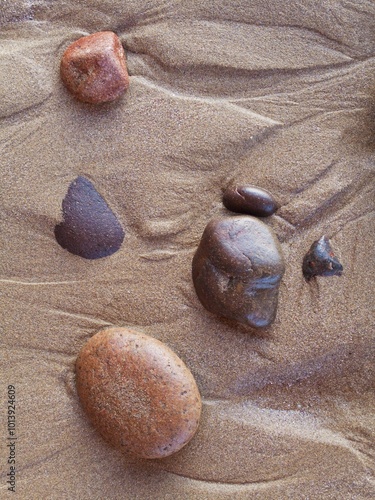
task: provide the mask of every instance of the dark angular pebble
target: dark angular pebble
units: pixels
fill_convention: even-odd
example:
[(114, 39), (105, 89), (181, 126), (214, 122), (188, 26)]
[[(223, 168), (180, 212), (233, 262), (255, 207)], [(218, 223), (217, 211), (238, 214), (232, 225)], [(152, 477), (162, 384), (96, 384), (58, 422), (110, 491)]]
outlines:
[(75, 179), (70, 185), (67, 194), (62, 202), (63, 216), (64, 221), (55, 226), (55, 236), (58, 243), (64, 248), (73, 254), (78, 255), (87, 259), (97, 259), (111, 255), (119, 249), (124, 239), (124, 231), (118, 220), (103, 198), (96, 190), (92, 183), (85, 178), (80, 176)]
[(247, 216), (220, 217), (209, 222), (205, 229), (197, 251), (193, 259), (192, 268), (193, 281), (198, 298), (206, 309), (218, 315), (255, 327), (265, 327), (271, 324), (275, 317), (276, 313), (280, 280), (284, 274), (285, 266), (280, 245), (273, 231), (265, 224), (255, 217)]
[(278, 204), (272, 195), (267, 191), (257, 187), (249, 185), (234, 185), (236, 186), (231, 186), (226, 189), (223, 194), (223, 205), (229, 210), (239, 213), (244, 213), (260, 217), (266, 217), (272, 215), (278, 208)]
[(343, 267), (335, 255), (331, 246), (329, 240), (326, 236), (322, 236), (321, 238), (313, 243), (303, 260), (303, 271), (304, 277), (308, 280), (315, 276), (326, 276), (341, 275), (343, 271)]

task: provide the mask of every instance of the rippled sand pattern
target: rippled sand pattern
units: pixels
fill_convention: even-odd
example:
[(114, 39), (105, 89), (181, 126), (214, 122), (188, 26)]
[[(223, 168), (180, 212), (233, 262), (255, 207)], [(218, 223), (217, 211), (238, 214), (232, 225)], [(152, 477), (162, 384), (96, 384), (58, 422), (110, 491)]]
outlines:
[[(370, 0), (169, 1), (133, 0), (80, 1), (4, 0), (0, 5), (0, 63), (1, 273), (0, 278), (2, 319), (0, 369), (3, 395), (8, 384), (15, 384), (17, 397), (17, 499), (119, 498), (140, 499), (363, 499), (375, 496), (374, 231), (375, 81), (375, 3)], [(78, 403), (74, 381), (74, 361), (84, 342), (105, 325), (129, 326), (162, 340), (182, 358), (196, 378), (203, 398), (202, 424), (193, 440), (178, 454), (162, 461), (141, 462), (125, 457), (105, 444), (90, 426)], [(203, 308), (193, 290), (190, 264), (206, 223), (214, 216), (228, 213), (221, 203), (222, 190), (232, 181), (255, 184), (272, 192), (282, 207), (268, 221), (280, 239), (287, 266), (281, 285), (277, 321), (265, 331), (253, 331), (213, 316)], [(59, 79), (59, 61), (66, 47), (80, 36), (100, 30), (113, 30), (119, 35), (127, 54), (131, 88), (119, 102), (98, 107), (75, 102)], [(88, 261), (63, 250), (54, 239), (54, 228), (61, 220), (61, 204), (70, 184), (79, 175), (92, 182), (124, 226), (126, 236), (120, 250), (108, 258)], [(309, 284), (302, 277), (302, 259), (311, 244), (326, 233), (345, 269), (342, 277), (320, 278)], [(1, 491), (5, 492), (6, 449), (0, 446)]]

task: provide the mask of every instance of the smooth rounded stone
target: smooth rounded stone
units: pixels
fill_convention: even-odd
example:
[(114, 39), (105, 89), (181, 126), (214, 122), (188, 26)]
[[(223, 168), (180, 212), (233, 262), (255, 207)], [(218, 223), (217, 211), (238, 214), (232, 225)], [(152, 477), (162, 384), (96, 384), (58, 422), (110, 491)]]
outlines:
[(108, 31), (103, 31), (80, 38), (71, 44), (64, 53), (61, 61), (60, 70), (62, 81), (71, 93), (79, 100), (88, 103), (97, 104), (115, 100), (122, 95), (129, 85), (129, 78), (126, 66), (125, 52), (119, 38), (115, 33)]
[(265, 327), (271, 324), (276, 314), (280, 281), (284, 273), (285, 267), (281, 248), (276, 236), (268, 226), (255, 217), (247, 216), (220, 217), (210, 221), (205, 229), (192, 263), (192, 276), (197, 295), (204, 307), (209, 311), (218, 315), (255, 327)]
[(302, 267), (304, 276), (307, 281), (316, 276), (335, 276), (333, 275), (341, 276), (343, 271), (343, 267), (336, 256), (335, 256), (328, 237), (323, 236), (318, 240), (314, 241), (309, 250), (304, 257)]
[(163, 343), (149, 336), (123, 328), (114, 327), (100, 331), (90, 339), (82, 349), (76, 361), (76, 380), (78, 394), (83, 407), (93, 425), (107, 442), (138, 457), (150, 459), (166, 457), (178, 451), (189, 442), (197, 430), (201, 413), (201, 398), (194, 377), (180, 358)]
[(262, 217), (273, 215), (278, 208), (278, 204), (272, 195), (272, 194), (265, 190), (251, 185), (233, 185), (235, 186), (230, 186), (223, 192), (223, 203), (226, 208), (234, 212), (247, 214)]
[(70, 185), (67, 193), (62, 203), (63, 215), (63, 222), (55, 226), (55, 238), (60, 245), (71, 253), (87, 259), (97, 259), (111, 255), (121, 247), (125, 234), (120, 223), (104, 199), (96, 190), (92, 183), (84, 177), (78, 176)]

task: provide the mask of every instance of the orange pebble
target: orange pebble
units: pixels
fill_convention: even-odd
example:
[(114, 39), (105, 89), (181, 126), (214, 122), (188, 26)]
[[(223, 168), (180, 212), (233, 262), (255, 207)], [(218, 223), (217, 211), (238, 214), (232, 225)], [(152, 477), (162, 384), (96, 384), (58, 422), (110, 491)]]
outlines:
[(201, 412), (201, 398), (195, 381), (190, 371), (179, 357), (163, 343), (149, 336), (126, 329), (113, 327), (100, 331), (89, 340), (82, 349), (76, 361), (76, 380), (78, 394), (83, 407), (92, 423), (106, 441), (125, 451), (142, 458), (162, 458), (175, 453), (188, 443), (197, 430)]
[(66, 50), (63, 55), (60, 66), (61, 77), (68, 90), (80, 101), (96, 104), (115, 100), (129, 87), (129, 78), (126, 66), (125, 54), (120, 40), (114, 32), (102, 31), (81, 38), (72, 43)]

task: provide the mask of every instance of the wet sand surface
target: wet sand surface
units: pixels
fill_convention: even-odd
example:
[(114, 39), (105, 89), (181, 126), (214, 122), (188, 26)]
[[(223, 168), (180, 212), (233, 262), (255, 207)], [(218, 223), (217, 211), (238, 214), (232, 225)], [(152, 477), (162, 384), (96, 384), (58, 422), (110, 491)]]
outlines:
[[(0, 32), (1, 304), (2, 320), (1, 347), (2, 415), (6, 416), (5, 396), (9, 383), (16, 387), (16, 498), (240, 499), (373, 498), (375, 494), (374, 301), (375, 6), (371, 0), (345, 1), (182, 1), (13, 1), (0, 5)], [(79, 351), (89, 338), (105, 326), (125, 326), (164, 341), (187, 365), (196, 379), (203, 401), (201, 425), (193, 440), (175, 456), (155, 461), (137, 460), (123, 455), (105, 443), (90, 425), (79, 404), (74, 381), (74, 364)], [(195, 294), (191, 276), (191, 262), (206, 224), (214, 217), (231, 214), (222, 206), (222, 190), (232, 183), (256, 185), (273, 193), (281, 208), (266, 220), (280, 240), (286, 263), (275, 322), (266, 330), (255, 330), (217, 317), (205, 310)], [(59, 76), (60, 59), (67, 46), (82, 35), (110, 29), (119, 35), (127, 54), (130, 88), (121, 100), (99, 106), (80, 103), (64, 88)], [(54, 227), (62, 221), (62, 203), (70, 185), (79, 175), (92, 182), (126, 232), (121, 248), (108, 257), (91, 261), (70, 253), (55, 242)], [(302, 274), (302, 259), (313, 242), (326, 234), (344, 268), (343, 276), (317, 277), (307, 283)], [(0, 453), (1, 493), (6, 496), (7, 451), (4, 438)]]

